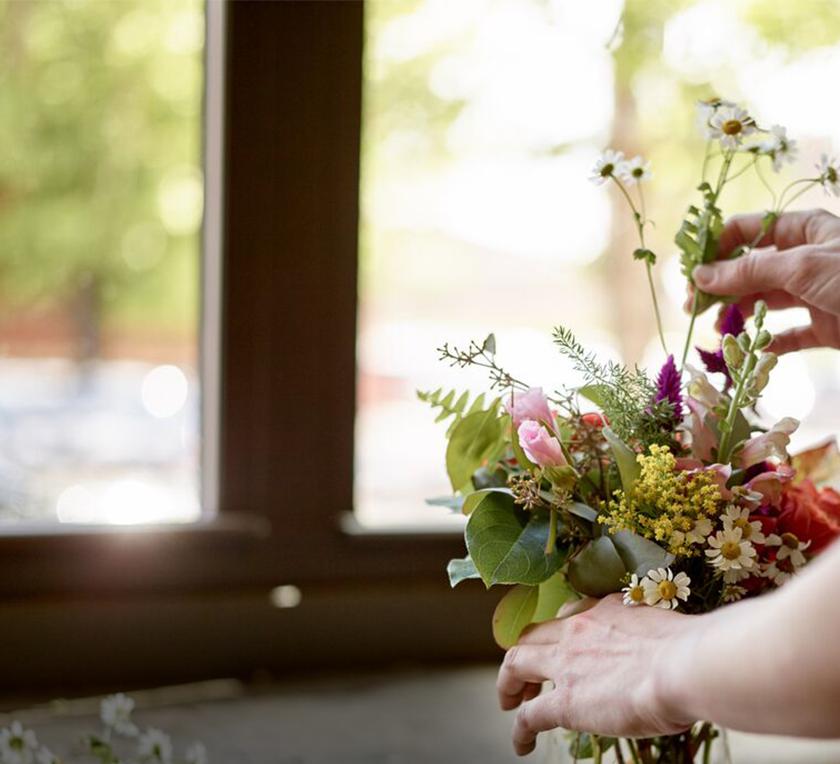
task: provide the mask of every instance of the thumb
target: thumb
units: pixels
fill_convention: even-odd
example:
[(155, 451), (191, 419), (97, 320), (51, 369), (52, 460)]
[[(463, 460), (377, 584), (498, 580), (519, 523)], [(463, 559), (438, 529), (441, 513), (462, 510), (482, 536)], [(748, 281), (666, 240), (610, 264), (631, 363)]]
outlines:
[(697, 266), (692, 275), (695, 284), (702, 290), (711, 294), (739, 296), (749, 295), (774, 290), (790, 291), (790, 281), (797, 268), (797, 255), (801, 256), (808, 247), (799, 247), (781, 253), (775, 250), (753, 253), (734, 260), (728, 260)]

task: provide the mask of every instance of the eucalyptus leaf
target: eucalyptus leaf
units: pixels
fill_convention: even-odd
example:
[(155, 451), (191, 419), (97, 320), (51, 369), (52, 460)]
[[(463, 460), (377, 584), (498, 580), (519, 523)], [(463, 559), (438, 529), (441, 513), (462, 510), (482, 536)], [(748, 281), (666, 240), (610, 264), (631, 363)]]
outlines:
[(607, 536), (600, 536), (587, 544), (569, 563), (568, 580), (575, 590), (581, 594), (594, 597), (602, 597), (619, 590), (626, 572), (626, 568), (611, 539)]
[(468, 556), (462, 559), (451, 559), (447, 566), (447, 572), (452, 589), (463, 581), (470, 579), (477, 579), (481, 577), (471, 558)]
[(581, 502), (573, 502), (566, 508), (571, 514), (589, 521), (592, 522), (596, 522), (598, 513), (595, 509), (588, 505)]
[(443, 496), (439, 497), (427, 498), (425, 501), (426, 505), (447, 507), (455, 512), (461, 512), (465, 501), (464, 496)]
[(635, 452), (620, 439), (610, 427), (604, 427), (602, 431), (611, 448), (618, 467), (623, 489), (626, 493), (630, 491), (641, 472), (641, 468), (637, 461)]
[(504, 432), (501, 419), (498, 415), (498, 399), (496, 399), (489, 409), (471, 414), (461, 419), (451, 433), (446, 452), (446, 461), (447, 471), (453, 490), (458, 491), (468, 484), (474, 472), (492, 455), (498, 451), (502, 442)]
[(512, 496), (511, 490), (504, 487), (492, 487), (482, 489), (469, 494), (463, 498), (462, 506), (461, 510), (464, 515), (470, 515), (489, 494), (496, 492), (505, 494)]
[(642, 576), (652, 569), (667, 567), (673, 563), (675, 557), (653, 541), (645, 538), (631, 531), (623, 530), (617, 532), (610, 537), (627, 571)]
[(541, 622), (555, 618), (559, 610), (566, 601), (577, 598), (576, 594), (569, 584), (565, 574), (561, 571), (539, 585), (539, 595), (536, 609), (532, 618), (533, 623)]
[(499, 492), (490, 492), (471, 513), (465, 529), (465, 537), (468, 550), (486, 586), (498, 584), (539, 584), (546, 580), (560, 568), (565, 556), (556, 550), (546, 555), (545, 548), (549, 532), (549, 514), (543, 510), (528, 512), (515, 507), (512, 496)]
[(507, 592), (500, 601), (495, 609), (492, 620), (492, 629), (494, 638), (497, 644), (505, 650), (516, 644), (523, 630), (531, 623), (539, 599), (539, 591), (537, 586), (516, 585)]

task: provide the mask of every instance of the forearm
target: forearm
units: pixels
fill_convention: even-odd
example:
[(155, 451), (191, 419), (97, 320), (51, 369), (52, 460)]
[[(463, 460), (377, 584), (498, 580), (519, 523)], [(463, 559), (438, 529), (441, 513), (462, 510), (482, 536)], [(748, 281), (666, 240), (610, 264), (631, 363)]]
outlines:
[(659, 685), (663, 703), (678, 716), (708, 720), (730, 728), (754, 732), (840, 738), (840, 591), (840, 545), (835, 545), (809, 568), (774, 594), (721, 609), (707, 615), (691, 618), (681, 637), (665, 647), (657, 670), (662, 672)]

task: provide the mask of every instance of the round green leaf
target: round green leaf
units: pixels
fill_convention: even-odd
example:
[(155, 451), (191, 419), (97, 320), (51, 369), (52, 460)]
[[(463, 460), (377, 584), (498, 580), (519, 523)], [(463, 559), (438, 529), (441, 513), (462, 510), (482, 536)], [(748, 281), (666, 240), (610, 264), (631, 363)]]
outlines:
[(611, 539), (605, 535), (591, 541), (570, 561), (568, 573), (569, 581), (576, 591), (584, 595), (595, 597), (602, 597), (619, 590), (626, 571), (625, 566)]
[(515, 645), (525, 627), (531, 623), (537, 604), (539, 595), (537, 586), (517, 585), (510, 589), (499, 602), (494, 612), (492, 620), (492, 630), (495, 641), (502, 649), (507, 649)]

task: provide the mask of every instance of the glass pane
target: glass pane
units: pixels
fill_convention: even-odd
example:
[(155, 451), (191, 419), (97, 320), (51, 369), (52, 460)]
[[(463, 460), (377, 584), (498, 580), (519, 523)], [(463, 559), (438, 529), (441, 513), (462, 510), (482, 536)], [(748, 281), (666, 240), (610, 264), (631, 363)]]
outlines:
[(2, 1), (0, 5), (0, 192), (0, 519), (94, 523), (130, 523), (192, 520), (198, 516), (198, 408), (197, 347), (199, 243), (203, 188), (200, 162), (204, 16), (201, 0), (124, 0), (120, 2)]
[[(807, 11), (785, 3), (764, 14), (754, 2), (698, 2), (686, 7), (639, 3), (583, 3), (572, 0), (372, 0), (366, 4), (367, 37), (364, 98), (356, 512), (360, 521), (371, 526), (461, 523), (444, 509), (426, 506), (423, 498), (447, 493), (443, 458), (445, 425), (434, 424), (432, 410), (416, 401), (415, 389), (487, 390), (487, 377), (440, 365), (434, 349), (446, 341), (464, 345), (495, 331), (500, 359), (517, 377), (550, 390), (577, 382), (551, 345), (551, 328), (562, 323), (598, 354), (654, 367), (662, 362), (643, 268), (632, 260), (633, 226), (620, 200), (587, 180), (595, 155), (607, 145), (652, 158), (654, 171), (647, 207), (656, 223), (650, 245), (658, 253), (657, 280), (668, 342), (676, 347), (686, 335), (682, 282), (672, 239), (687, 206), (693, 201), (705, 144), (695, 129), (694, 101), (713, 94), (748, 102), (761, 124), (784, 124), (799, 142), (799, 159), (777, 182), (806, 174), (824, 150), (830, 152), (840, 118), (834, 100), (814, 97), (813, 83), (840, 66), (840, 25), (830, 13), (816, 31)], [(793, 415), (804, 419), (797, 447), (836, 431), (840, 425), (840, 362), (835, 354), (822, 352), (783, 358), (764, 399), (766, 416)], [(770, 202), (760, 183), (734, 183), (724, 203), (728, 211), (763, 210)], [(710, 348), (716, 340), (710, 314), (701, 319), (696, 344)], [(840, 211), (837, 201), (814, 191), (797, 203)], [(803, 321), (794, 311), (774, 316), (777, 328)]]

